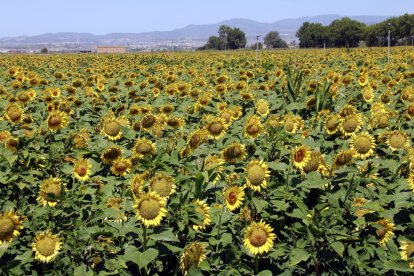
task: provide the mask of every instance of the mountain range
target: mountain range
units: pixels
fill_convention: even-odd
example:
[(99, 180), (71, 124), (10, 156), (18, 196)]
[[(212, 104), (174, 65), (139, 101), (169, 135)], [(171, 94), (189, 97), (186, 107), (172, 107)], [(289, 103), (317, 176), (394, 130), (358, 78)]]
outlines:
[[(179, 46), (196, 47), (200, 46), (206, 42), (209, 36), (217, 34), (219, 26), (224, 24), (234, 28), (237, 27), (246, 33), (248, 44), (253, 44), (256, 40), (256, 35), (260, 35), (262, 39), (269, 31), (278, 31), (283, 39), (289, 42), (297, 39), (295, 36), (296, 32), (305, 21), (312, 22), (328, 25), (333, 21), (344, 17), (339, 15), (319, 15), (321, 16), (303, 17), (292, 19), (285, 19), (269, 23), (260, 22), (248, 19), (237, 18), (223, 21), (213, 24), (193, 25), (193, 24), (180, 28), (168, 31), (157, 31), (138, 33), (112, 33), (104, 35), (96, 35), (88, 33), (63, 32), (59, 33), (49, 33), (33, 36), (28, 36), (6, 37), (0, 38), (0, 48), (14, 48), (29, 47), (34, 48), (45, 47), (66, 48), (64, 49), (76, 48), (80, 49), (93, 47), (97, 45), (124, 45), (133, 48), (138, 48), (145, 49), (163, 46), (168, 47), (172, 45)], [(350, 16), (350, 18), (364, 23), (369, 25), (381, 22), (391, 16)]]

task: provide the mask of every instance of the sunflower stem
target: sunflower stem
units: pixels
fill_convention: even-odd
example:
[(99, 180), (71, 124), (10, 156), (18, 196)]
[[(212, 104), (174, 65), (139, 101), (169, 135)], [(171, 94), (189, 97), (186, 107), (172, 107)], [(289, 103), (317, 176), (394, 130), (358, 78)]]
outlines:
[(259, 273), (258, 272), (259, 264), (259, 256), (257, 253), (255, 256), (255, 274)]
[[(147, 249), (147, 228), (144, 224), (143, 226), (143, 253), (145, 253)], [(143, 272), (144, 272), (143, 275), (147, 276), (148, 274), (147, 270), (147, 266), (145, 266)]]

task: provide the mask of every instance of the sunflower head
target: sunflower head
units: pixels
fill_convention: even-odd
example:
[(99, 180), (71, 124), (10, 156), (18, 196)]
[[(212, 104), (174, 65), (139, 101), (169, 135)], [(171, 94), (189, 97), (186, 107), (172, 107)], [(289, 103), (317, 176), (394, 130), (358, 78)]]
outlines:
[(362, 121), (362, 116), (359, 114), (352, 114), (343, 118), (341, 122), (340, 129), (342, 135), (347, 136), (352, 136), (352, 135), (360, 130), (363, 122)]
[(194, 265), (197, 266), (206, 258), (206, 250), (203, 244), (199, 242), (193, 242), (186, 246), (186, 247), (183, 251), (180, 257), (179, 265), (181, 273), (185, 276), (190, 268)]
[(246, 182), (247, 186), (255, 191), (256, 191), (260, 192), (262, 188), (266, 188), (267, 186), (267, 179), (270, 175), (267, 164), (262, 161), (254, 160), (249, 163), (245, 169), (246, 175)]
[(150, 190), (155, 192), (159, 195), (164, 198), (167, 198), (175, 192), (176, 188), (175, 184), (174, 183), (174, 178), (164, 173), (157, 173), (156, 175), (149, 180), (149, 188)]
[(256, 111), (257, 114), (263, 117), (266, 117), (269, 113), (270, 111), (269, 104), (266, 100), (262, 99), (259, 99), (255, 105)]
[(65, 112), (58, 110), (54, 110), (50, 112), (47, 121), (47, 125), (49, 130), (53, 132), (54, 132), (60, 129), (67, 127), (69, 123), (69, 117)]
[(58, 254), (62, 247), (62, 243), (61, 238), (57, 235), (53, 234), (49, 231), (37, 233), (34, 240), (32, 244), (32, 248), (35, 253), (35, 259), (41, 262), (48, 263), (53, 261), (53, 260)]
[(16, 212), (12, 210), (13, 211), (7, 211), (3, 213), (0, 213), (0, 245), (4, 243), (10, 243), (13, 239), (15, 237), (19, 235), (20, 234), (20, 230), (23, 229), (22, 222), (23, 222), (23, 218), (16, 213)]
[(370, 156), (374, 153), (375, 146), (375, 142), (373, 137), (368, 133), (366, 132), (362, 132), (364, 133), (355, 134), (353, 135), (351, 145), (351, 149), (355, 152), (356, 156), (357, 157), (361, 159), (365, 159)]
[(219, 117), (220, 118), (211, 117), (213, 118), (208, 118), (206, 124), (205, 128), (208, 132), (209, 133), (209, 137), (213, 139), (218, 140), (224, 136), (228, 127), (228, 125), (225, 120)]
[(103, 163), (108, 164), (112, 164), (114, 160), (115, 160), (121, 157), (123, 152), (121, 148), (117, 146), (111, 146), (103, 151), (101, 155), (101, 160), (102, 158)]
[(5, 109), (5, 117), (10, 123), (14, 124), (21, 123), (23, 120), (24, 114), (23, 110), (19, 105), (12, 103), (8, 105), (7, 105)]
[(307, 165), (311, 158), (311, 151), (308, 146), (303, 145), (296, 148), (292, 151), (292, 160), (293, 164), (296, 168), (301, 170)]
[(272, 227), (263, 221), (258, 222), (252, 222), (246, 230), (244, 234), (244, 245), (248, 250), (251, 254), (256, 255), (265, 253), (269, 251), (273, 247), (276, 236), (273, 232), (274, 231)]
[(136, 215), (137, 219), (143, 223), (147, 227), (154, 226), (158, 226), (163, 218), (167, 215), (166, 204), (166, 200), (160, 197), (156, 192), (151, 191), (140, 195), (135, 201), (134, 207), (136, 211)]
[(245, 195), (244, 189), (241, 187), (235, 186), (231, 186), (223, 191), (226, 202), (226, 204), (227, 208), (231, 211), (233, 211), (239, 208), (243, 203)]
[(349, 150), (342, 151), (337, 154), (334, 159), (334, 165), (335, 167), (339, 167), (347, 165), (351, 163), (352, 163), (354, 155), (355, 155), (355, 151), (351, 149), (347, 149)]
[(392, 223), (387, 219), (382, 219), (376, 222), (377, 229), (376, 232), (376, 236), (381, 246), (385, 246), (385, 245), (391, 238), (394, 234), (395, 225)]
[(237, 142), (234, 142), (223, 149), (222, 154), (223, 157), (226, 162), (228, 162), (233, 163), (244, 159), (246, 154), (246, 150), (244, 145)]
[(135, 143), (133, 150), (134, 153), (141, 158), (142, 158), (145, 156), (154, 155), (156, 150), (155, 143), (145, 138), (139, 138)]
[(41, 185), (40, 186), (39, 197), (38, 195), (37, 201), (43, 206), (49, 205), (49, 206), (53, 207), (57, 205), (57, 203), (62, 196), (63, 190), (63, 186), (60, 178), (49, 178), (47, 179), (42, 181)]
[(414, 244), (413, 242), (405, 241), (401, 241), (400, 245), (401, 243), (400, 249), (401, 249), (400, 253), (401, 257), (402, 260), (407, 261), (411, 256), (414, 252)]
[(386, 142), (392, 151), (396, 151), (406, 149), (410, 147), (408, 135), (403, 131), (393, 131), (387, 135), (388, 137)]
[(192, 228), (196, 231), (200, 231), (204, 230), (211, 224), (210, 213), (210, 207), (203, 201), (197, 199), (194, 203), (195, 208), (195, 212), (201, 217), (201, 223), (192, 225)]
[(91, 173), (92, 165), (89, 160), (90, 159), (79, 159), (81, 160), (77, 160), (74, 165), (73, 171), (75, 178), (83, 182), (84, 181), (88, 180)]
[(255, 115), (249, 117), (244, 127), (244, 133), (245, 137), (252, 139), (256, 138), (262, 133), (264, 129), (262, 124), (259, 119), (260, 118)]
[(340, 116), (336, 114), (332, 114), (328, 116), (327, 117), (325, 123), (325, 130), (327, 134), (332, 135), (336, 133), (338, 131), (340, 122)]
[(123, 176), (128, 173), (130, 172), (131, 165), (131, 161), (128, 159), (120, 157), (114, 160), (110, 169), (113, 174), (117, 176)]

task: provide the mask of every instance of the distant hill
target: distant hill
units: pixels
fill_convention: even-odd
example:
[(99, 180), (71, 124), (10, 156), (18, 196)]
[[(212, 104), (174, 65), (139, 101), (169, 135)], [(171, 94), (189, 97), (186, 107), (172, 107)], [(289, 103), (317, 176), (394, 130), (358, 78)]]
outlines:
[[(29, 46), (37, 48), (40, 47), (61, 47), (65, 48), (84, 47), (91, 47), (97, 45), (123, 45), (133, 47), (140, 47), (144, 48), (158, 45), (171, 45), (172, 41), (177, 44), (185, 44), (191, 46), (198, 46), (205, 43), (210, 35), (217, 35), (219, 26), (225, 24), (231, 27), (237, 27), (245, 32), (248, 40), (248, 44), (253, 43), (258, 35), (264, 36), (270, 31), (277, 31), (281, 34), (282, 38), (289, 42), (296, 39), (295, 34), (302, 24), (307, 21), (328, 25), (334, 20), (342, 18), (344, 16), (336, 15), (319, 15), (321, 16), (294, 18), (296, 19), (285, 19), (269, 23), (258, 22), (253, 20), (238, 18), (227, 20), (213, 24), (191, 25), (169, 31), (158, 31), (139, 33), (112, 33), (104, 35), (96, 35), (88, 33), (73, 33), (69, 32), (55, 33), (50, 33), (34, 36), (24, 36), (0, 38), (0, 48), (12, 48)], [(351, 16), (349, 17), (369, 25), (381, 22), (391, 16)]]

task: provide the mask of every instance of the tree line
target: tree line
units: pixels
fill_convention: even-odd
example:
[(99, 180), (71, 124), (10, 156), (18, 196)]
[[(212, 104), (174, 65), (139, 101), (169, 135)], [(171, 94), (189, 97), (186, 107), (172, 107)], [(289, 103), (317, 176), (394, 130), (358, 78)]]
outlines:
[(305, 22), (299, 29), (296, 34), (300, 41), (299, 46), (301, 48), (327, 47), (358, 47), (362, 41), (367, 46), (386, 46), (388, 42), (388, 30), (391, 30), (391, 45), (405, 45), (410, 43), (414, 35), (414, 14), (405, 14), (401, 16), (390, 18), (379, 23), (371, 25), (367, 25), (356, 20), (353, 20), (347, 17), (333, 21), (330, 25), (324, 26), (319, 23), (315, 23)]
[[(237, 28), (232, 28), (226, 25), (220, 25), (218, 32), (218, 36), (210, 36), (206, 44), (199, 48), (199, 50), (224, 50), (228, 49), (233, 50), (241, 48), (245, 48), (247, 42), (245, 33), (241, 29)], [(286, 42), (282, 39), (277, 31), (270, 31), (264, 38), (264, 44), (268, 48), (287, 48), (288, 46)], [(263, 44), (260, 43), (259, 48), (263, 48)], [(255, 49), (256, 43), (251, 47)]]

